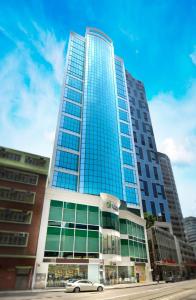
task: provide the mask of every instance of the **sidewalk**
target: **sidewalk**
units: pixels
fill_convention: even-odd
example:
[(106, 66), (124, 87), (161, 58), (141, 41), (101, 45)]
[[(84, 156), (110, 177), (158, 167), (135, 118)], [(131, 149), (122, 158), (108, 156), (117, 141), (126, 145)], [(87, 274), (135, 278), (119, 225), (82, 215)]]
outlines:
[[(17, 294), (25, 294), (38, 293), (57, 292), (61, 292), (65, 290), (65, 288), (45, 288), (47, 289), (42, 289), (24, 290), (16, 290), (0, 291), (0, 297), (12, 295)], [(105, 286), (105, 290), (116, 289), (122, 289), (140, 287), (153, 285), (157, 285), (157, 282), (145, 282), (143, 283), (136, 283), (120, 284)], [(164, 281), (160, 281), (159, 284), (161, 284), (165, 283)]]

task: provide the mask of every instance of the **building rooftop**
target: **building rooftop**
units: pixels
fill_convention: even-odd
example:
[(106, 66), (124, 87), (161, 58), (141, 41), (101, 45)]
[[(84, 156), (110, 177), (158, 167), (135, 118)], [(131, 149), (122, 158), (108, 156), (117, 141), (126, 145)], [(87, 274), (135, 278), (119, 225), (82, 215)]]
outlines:
[(23, 170), (24, 171), (29, 171), (34, 172), (40, 174), (47, 175), (48, 173), (49, 166), (50, 160), (48, 157), (41, 156), (39, 155), (21, 151), (13, 149), (0, 146), (0, 165), (6, 167), (14, 168)]

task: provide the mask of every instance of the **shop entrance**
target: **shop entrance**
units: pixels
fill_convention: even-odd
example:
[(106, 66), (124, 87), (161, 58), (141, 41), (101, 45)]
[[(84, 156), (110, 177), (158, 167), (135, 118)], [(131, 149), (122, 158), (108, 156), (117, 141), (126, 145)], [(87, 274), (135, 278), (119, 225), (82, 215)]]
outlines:
[(20, 290), (24, 290), (30, 288), (30, 280), (31, 268), (22, 267), (18, 267), (17, 269), (16, 267), (16, 274), (15, 289)]
[(117, 266), (107, 266), (106, 264), (105, 269), (105, 283), (109, 285), (116, 284), (118, 283), (117, 272)]
[(145, 264), (137, 264), (136, 262), (135, 267), (135, 271), (136, 277), (138, 282), (142, 282), (146, 281), (145, 266)]

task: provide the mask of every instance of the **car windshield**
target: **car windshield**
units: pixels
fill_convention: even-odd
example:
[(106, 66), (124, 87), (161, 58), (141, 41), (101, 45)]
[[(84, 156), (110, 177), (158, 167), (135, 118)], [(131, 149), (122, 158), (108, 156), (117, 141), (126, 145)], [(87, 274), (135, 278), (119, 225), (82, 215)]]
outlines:
[(76, 282), (78, 280), (76, 279), (72, 278), (67, 281), (69, 282)]

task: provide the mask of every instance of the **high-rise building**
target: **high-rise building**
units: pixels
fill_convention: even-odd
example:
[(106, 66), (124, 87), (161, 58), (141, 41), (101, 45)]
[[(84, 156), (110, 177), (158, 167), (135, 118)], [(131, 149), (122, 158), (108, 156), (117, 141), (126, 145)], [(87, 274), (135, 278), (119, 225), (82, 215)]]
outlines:
[(184, 218), (184, 225), (186, 237), (189, 244), (193, 247), (194, 247), (195, 253), (196, 255), (196, 217), (191, 216), (189, 217)]
[(165, 195), (163, 179), (160, 164), (158, 158), (157, 150), (150, 116), (148, 105), (145, 94), (145, 90), (144, 86), (141, 81), (134, 79), (129, 72), (126, 72), (126, 77), (128, 92), (128, 98), (131, 114), (134, 140), (136, 152), (137, 163), (142, 199), (143, 211), (156, 216), (159, 221), (163, 221), (170, 222), (170, 216), (167, 199)]
[(135, 152), (133, 142), (131, 118), (129, 108), (125, 71), (123, 60), (115, 55), (112, 41), (106, 34), (94, 28), (87, 28), (85, 37), (71, 32), (67, 53), (64, 81), (52, 161), (50, 181), (46, 193), (37, 260), (37, 269), (34, 286), (39, 287), (61, 285), (68, 277), (81, 277), (108, 283), (113, 283), (127, 281), (134, 281), (136, 277), (143, 281), (149, 279), (149, 271), (147, 241), (145, 227), (141, 205), (141, 199)]
[(170, 212), (171, 222), (173, 233), (177, 238), (186, 241), (183, 222), (183, 218), (180, 204), (177, 191), (174, 177), (169, 157), (165, 154), (158, 152), (158, 157), (162, 172), (164, 185), (165, 192), (169, 207)]
[(46, 183), (49, 165), (49, 158), (3, 147), (0, 147), (0, 289), (4, 290), (17, 289), (26, 289), (31, 288), (32, 279), (34, 270), (40, 224)]

